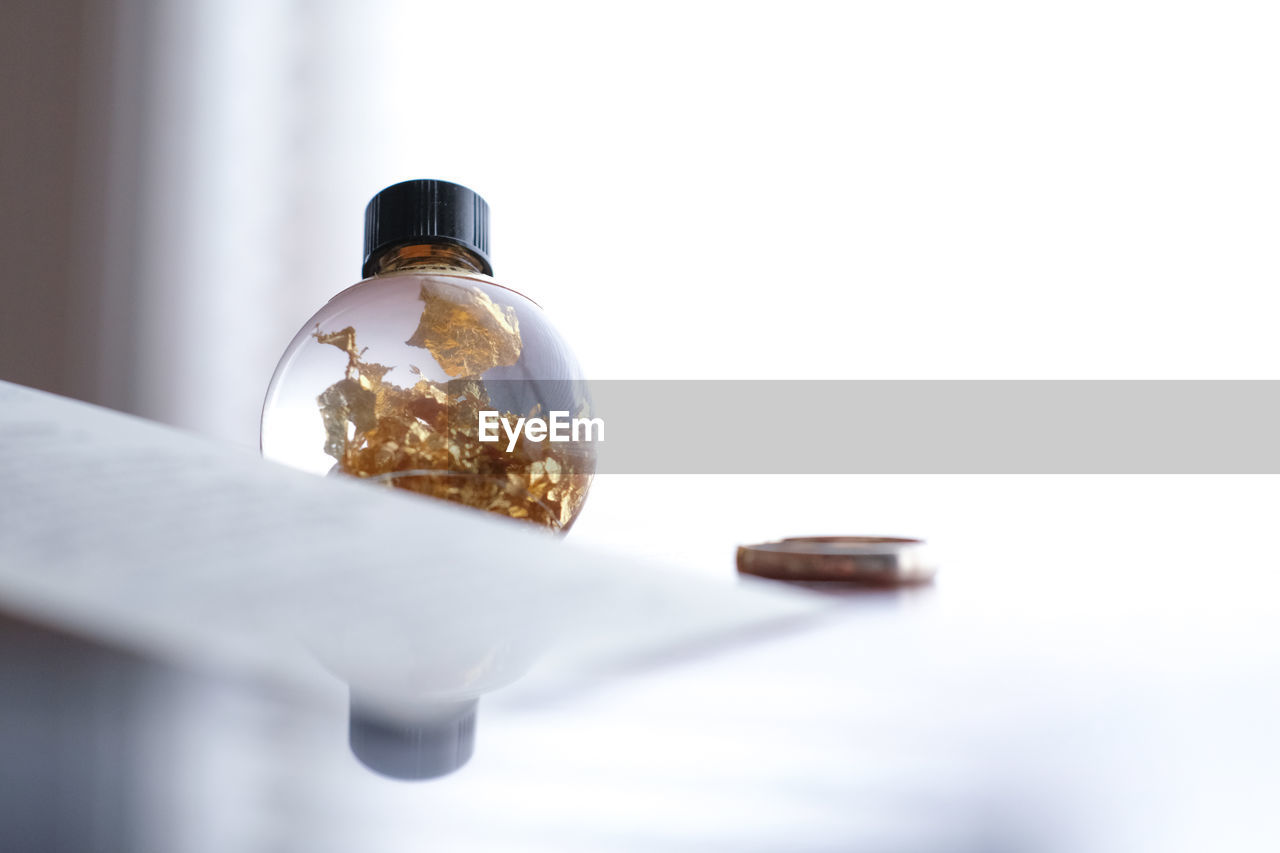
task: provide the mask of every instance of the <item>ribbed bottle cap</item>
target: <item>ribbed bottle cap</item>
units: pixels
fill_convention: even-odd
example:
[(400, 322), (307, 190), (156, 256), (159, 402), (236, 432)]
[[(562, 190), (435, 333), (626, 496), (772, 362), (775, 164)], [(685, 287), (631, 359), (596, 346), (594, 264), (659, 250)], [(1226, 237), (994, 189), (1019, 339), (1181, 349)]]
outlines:
[(373, 274), (379, 255), (387, 249), (415, 242), (450, 242), (464, 247), (475, 253), (483, 261), (485, 274), (492, 274), (489, 252), (489, 208), (483, 198), (467, 187), (441, 180), (420, 179), (401, 182), (385, 188), (373, 197), (366, 208), (363, 273), (366, 278)]

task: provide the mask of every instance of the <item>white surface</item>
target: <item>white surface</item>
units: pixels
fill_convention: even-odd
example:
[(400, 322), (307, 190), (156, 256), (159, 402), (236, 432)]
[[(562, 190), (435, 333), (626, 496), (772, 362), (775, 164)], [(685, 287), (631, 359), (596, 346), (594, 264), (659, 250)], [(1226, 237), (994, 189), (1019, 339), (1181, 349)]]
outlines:
[[(205, 808), (249, 784), (263, 805), (234, 812), (246, 825), (215, 818), (192, 824), (192, 833), (216, 851), (240, 830), (293, 840), (298, 849), (654, 850), (1097, 851), (1273, 851), (1280, 839), (1274, 800), (1280, 793), (1280, 645), (1276, 547), (1270, 531), (1280, 500), (1279, 478), (915, 478), (772, 479), (801, 497), (760, 508), (749, 502), (746, 478), (707, 478), (682, 484), (755, 525), (772, 510), (783, 534), (807, 516), (821, 532), (836, 518), (862, 518), (854, 530), (933, 534), (945, 540), (943, 572), (935, 588), (842, 600), (844, 609), (813, 629), (724, 647), (718, 655), (597, 681), (550, 695), (530, 679), (482, 700), (475, 758), (457, 775), (421, 786), (378, 779), (353, 762), (341, 740), (346, 698), (335, 694), (327, 712), (285, 732), (278, 720), (256, 719), (263, 750), (245, 749), (246, 714), (206, 704), (189, 741), (207, 739), (210, 719), (233, 722), (229, 736), (197, 747), (190, 766), (207, 775)], [(665, 526), (664, 549), (685, 554), (692, 570), (728, 574), (726, 528), (689, 521)], [(661, 495), (637, 478), (610, 501), (645, 503)], [(637, 549), (656, 549), (657, 538), (633, 537)]]
[[(530, 644), (539, 613), (576, 623), (568, 647), (581, 653), (482, 699), (475, 759), (458, 774), (426, 785), (391, 782), (360, 767), (345, 748), (346, 686), (311, 669), (306, 703), (278, 709), (279, 693), (201, 680), (147, 712), (155, 739), (137, 761), (158, 791), (166, 850), (285, 849), (699, 850), (714, 846), (750, 850), (1125, 851), (1274, 850), (1280, 834), (1271, 804), (1280, 793), (1279, 560), (1272, 531), (1280, 502), (1280, 477), (1019, 477), (605, 478), (582, 520), (581, 539), (626, 543), (633, 556), (684, 562), (684, 573), (635, 575), (628, 562), (564, 542), (535, 586), (454, 551), (473, 526), (488, 555), (515, 549), (523, 562), (553, 546), (456, 510), (431, 548), (481, 573), (447, 589), (415, 563), (423, 549), (378, 546), (384, 562), (356, 564), (366, 544), (342, 530), (398, 532), (437, 521), (420, 502), (306, 477), (160, 428), (0, 385), (6, 456), (0, 575), (6, 606), (173, 660), (215, 662), (227, 673), (296, 672), (296, 656), (273, 660), (281, 619), (339, 658), (335, 668), (358, 684), (398, 685), (386, 699), (422, 699), (410, 684), (456, 675), (495, 630), (515, 647)], [(730, 588), (732, 544), (780, 535), (826, 532), (898, 533), (932, 538), (944, 565), (936, 587), (849, 599), (806, 632), (732, 633), (808, 606)], [(512, 585), (519, 601), (495, 600), (484, 579)], [(576, 593), (571, 614), (547, 602)], [(351, 558), (325, 564), (323, 550)]]
[(0, 382), (0, 429), (8, 451), (0, 461), (0, 603), (9, 612), (161, 658), (227, 669), (243, 678), (274, 676), (293, 686), (340, 680), (384, 711), (409, 711), (421, 703), (474, 697), (511, 682), (535, 663), (599, 667), (804, 616), (818, 609), (812, 597), (691, 578), (620, 555), (579, 548), (529, 526), (439, 501), (427, 500), (352, 482), (315, 477), (118, 413)]

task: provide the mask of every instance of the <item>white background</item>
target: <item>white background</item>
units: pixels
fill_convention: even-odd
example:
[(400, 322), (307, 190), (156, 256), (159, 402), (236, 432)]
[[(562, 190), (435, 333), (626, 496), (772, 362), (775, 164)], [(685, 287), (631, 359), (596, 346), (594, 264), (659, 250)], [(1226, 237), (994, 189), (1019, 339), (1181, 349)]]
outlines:
[[(492, 206), (496, 275), (541, 302), (594, 378), (1277, 378), (1273, 293), (1280, 280), (1280, 13), (1272, 3), (990, 2), (561, 4), (158, 0), (122, 26), (117, 43), (147, 53), (145, 86), (112, 85), (142, 103), (140, 180), (108, 180), (108, 211), (137, 210), (135, 264), (116, 272), (138, 292), (131, 330), (93, 369), (130, 377), (136, 412), (252, 449), (261, 399), (277, 357), (309, 315), (359, 276), (362, 208), (377, 189), (412, 176), (450, 179), (477, 189)], [(924, 692), (952, 704), (905, 703), (888, 723), (904, 741), (961, 747), (945, 711), (965, 703), (967, 674), (1010, 655), (1034, 671), (1082, 673), (1078, 701), (1097, 713), (1076, 714), (1070, 678), (1035, 695), (1091, 732), (1093, 751), (1044, 736), (1080, 789), (1155, 840), (1150, 849), (1268, 848), (1262, 829), (1274, 801), (1275, 613), (1275, 478), (602, 477), (572, 538), (656, 556), (729, 577), (733, 544), (792, 534), (873, 533), (928, 536), (938, 547), (944, 571), (920, 616), (894, 623), (918, 637), (923, 657), (970, 654), (933, 628), (958, 620), (981, 647), (952, 672), (956, 689)], [(588, 707), (551, 734), (499, 711), (466, 784), (475, 824), (497, 813), (481, 783), (506, 773), (501, 738), (511, 732), (577, 786), (556, 788), (536, 764), (504, 801), (526, 803), (536, 819), (595, 809), (604, 827), (664, 825), (675, 814), (738, 832), (737, 814), (768, 824), (779, 802), (795, 807), (772, 825), (784, 834), (811, 819), (809, 791), (768, 777), (717, 811), (723, 778), (758, 766), (741, 729), (713, 762), (694, 749), (677, 768), (716, 784), (672, 789), (668, 750), (704, 743), (725, 705), (779, 766), (838, 780), (866, 754), (825, 750), (864, 700), (858, 667), (829, 682), (825, 663), (846, 660), (840, 645), (785, 648), (626, 692), (593, 731)], [(794, 710), (767, 678), (790, 673), (802, 691), (828, 684), (825, 706)], [(910, 651), (884, 658), (890, 689), (938, 682), (897, 676)], [(806, 766), (786, 750), (811, 735), (823, 750)], [(1141, 713), (1119, 713), (1111, 689), (1132, 691)], [(429, 796), (442, 789), (376, 789), (377, 798)], [(1027, 743), (1019, 767), (1043, 767), (1036, 743)], [(822, 815), (839, 816), (845, 801), (834, 797)], [(850, 619), (847, 642), (867, 638)]]
[[(283, 347), (316, 309), (359, 276), (363, 205), (379, 188), (410, 177), (438, 177), (470, 185), (491, 203), (495, 274), (540, 302), (596, 378), (1276, 378), (1273, 290), (1280, 281), (1280, 110), (1280, 13), (1266, 3), (694, 3), (604, 4), (197, 2), (157, 4), (142, 217), (141, 322), (133, 353), (138, 412), (253, 447), (262, 392)], [(728, 482), (601, 478), (574, 536), (727, 569), (732, 543), (774, 535), (849, 532), (938, 536), (937, 512), (921, 512), (920, 490), (852, 478), (795, 482), (759, 478)], [(1016, 479), (995, 489), (1005, 499), (1017, 494)]]
[(275, 360), (295, 331), (329, 296), (358, 279), (363, 205), (381, 187), (409, 177), (439, 177), (470, 185), (491, 202), (496, 275), (540, 300), (594, 378), (1275, 378), (1272, 296), (1280, 270), (1274, 235), (1280, 230), (1278, 14), (1270, 3), (650, 3), (646, 4), (232, 3), (161, 3), (146, 204), (146, 323), (138, 347), (142, 412), (232, 441), (254, 444), (256, 411)]

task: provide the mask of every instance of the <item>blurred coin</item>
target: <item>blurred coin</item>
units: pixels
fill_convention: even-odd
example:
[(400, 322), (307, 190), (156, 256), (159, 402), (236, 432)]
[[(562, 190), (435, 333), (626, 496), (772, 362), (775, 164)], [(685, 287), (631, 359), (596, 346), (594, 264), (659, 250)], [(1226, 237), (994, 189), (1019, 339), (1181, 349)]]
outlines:
[(819, 536), (790, 538), (752, 545), (738, 546), (737, 565), (740, 573), (781, 580), (858, 583), (867, 585), (892, 586), (925, 583), (933, 578), (937, 568), (928, 558), (924, 540), (906, 538), (857, 536)]

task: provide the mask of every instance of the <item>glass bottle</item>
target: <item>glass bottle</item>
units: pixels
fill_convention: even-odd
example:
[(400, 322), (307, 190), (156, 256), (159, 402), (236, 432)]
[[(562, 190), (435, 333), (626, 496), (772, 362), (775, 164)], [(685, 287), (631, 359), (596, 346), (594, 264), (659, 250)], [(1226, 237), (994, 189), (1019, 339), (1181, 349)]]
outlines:
[[(366, 209), (364, 279), (334, 297), (303, 326), (284, 353), (268, 388), (262, 416), (261, 447), (264, 457), (319, 474), (344, 474), (567, 531), (581, 511), (594, 471), (596, 433), (591, 432), (589, 394), (574, 356), (535, 302), (494, 279), (488, 253), (488, 205), (468, 188), (444, 181), (417, 180), (396, 184), (375, 195)], [(535, 419), (583, 422), (583, 431), (558, 430), (565, 441), (518, 427)]]

